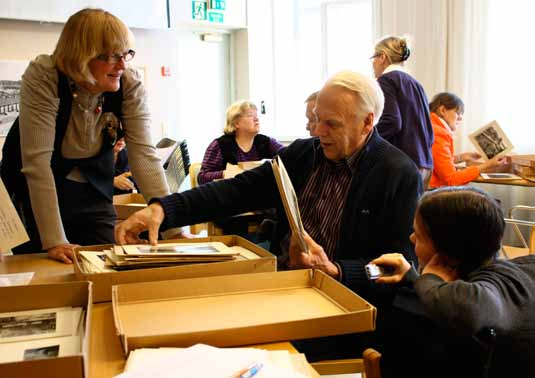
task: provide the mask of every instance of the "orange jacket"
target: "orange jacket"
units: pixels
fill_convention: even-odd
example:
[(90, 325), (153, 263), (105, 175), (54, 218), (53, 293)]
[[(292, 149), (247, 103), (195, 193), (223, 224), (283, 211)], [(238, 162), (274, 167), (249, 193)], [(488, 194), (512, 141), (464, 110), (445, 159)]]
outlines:
[(435, 138), (432, 146), (433, 162), (434, 164), (433, 171), (429, 186), (432, 188), (437, 188), (443, 186), (454, 186), (463, 185), (477, 178), (480, 173), (479, 167), (475, 166), (471, 166), (461, 170), (456, 169), (454, 163), (454, 158), (453, 135), (451, 131), (447, 126), (443, 124), (439, 116), (435, 113), (431, 112), (431, 120), (433, 127)]

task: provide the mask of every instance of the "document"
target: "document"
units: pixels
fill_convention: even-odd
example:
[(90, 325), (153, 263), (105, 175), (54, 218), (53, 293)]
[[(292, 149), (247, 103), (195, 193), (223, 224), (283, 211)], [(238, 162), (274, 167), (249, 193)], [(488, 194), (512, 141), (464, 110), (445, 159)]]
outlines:
[(297, 196), (296, 195), (293, 186), (282, 161), (278, 155), (277, 157), (272, 160), (272, 165), (273, 171), (280, 195), (289, 223), (292, 233), (296, 237), (300, 247), (303, 252), (308, 252), (308, 248), (303, 237), (304, 233), (304, 229), (300, 215)]
[(223, 378), (235, 377), (237, 373), (251, 366), (259, 367), (253, 378), (302, 378), (307, 377), (295, 366), (288, 351), (270, 351), (253, 348), (218, 348), (203, 344), (197, 344), (189, 348), (145, 348), (133, 350), (129, 355), (124, 372), (114, 378), (133, 378), (150, 376), (159, 378), (176, 377), (179, 370), (181, 378), (196, 378), (200, 377)]
[(0, 254), (29, 240), (28, 236), (11, 200), (2, 180), (0, 178)]

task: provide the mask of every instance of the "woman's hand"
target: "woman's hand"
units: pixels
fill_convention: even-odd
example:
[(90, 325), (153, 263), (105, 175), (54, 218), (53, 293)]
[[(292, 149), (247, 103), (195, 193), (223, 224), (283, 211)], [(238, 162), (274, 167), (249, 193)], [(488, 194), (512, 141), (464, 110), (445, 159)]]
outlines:
[(334, 278), (338, 279), (340, 273), (337, 265), (330, 261), (321, 245), (318, 245), (305, 231), (303, 237), (308, 249), (308, 253), (302, 250), (300, 247), (296, 237), (292, 234), (289, 251), (290, 265), (291, 269), (309, 268), (313, 268), (321, 270)]
[(148, 230), (150, 245), (157, 245), (159, 230), (159, 228), (164, 219), (165, 215), (162, 205), (158, 202), (154, 202), (142, 210), (136, 212), (122, 222), (118, 223), (115, 228), (115, 238), (117, 243), (122, 244), (142, 244), (147, 242), (139, 238), (139, 233)]
[(61, 244), (48, 249), (47, 252), (49, 258), (63, 262), (68, 264), (72, 264), (74, 251), (74, 247), (79, 247), (79, 245), (73, 244)]
[(480, 163), (479, 161), (482, 157), (479, 153), (475, 152), (464, 152), (466, 153), (462, 153), (457, 156), (456, 162), (465, 162), (467, 166), (478, 164)]
[(479, 166), (480, 170), (480, 172), (502, 172), (507, 170), (507, 166), (511, 163), (509, 158), (505, 156), (501, 156), (499, 157), (495, 156), (495, 157), (487, 161)]
[(114, 182), (113, 184), (115, 188), (122, 190), (132, 190), (135, 188), (134, 183), (130, 180), (127, 178), (132, 176), (131, 172), (125, 172), (115, 177), (114, 178)]
[(371, 261), (371, 263), (381, 266), (389, 268), (394, 271), (390, 275), (377, 278), (375, 282), (385, 284), (389, 284), (398, 283), (403, 280), (406, 273), (411, 269), (411, 265), (405, 258), (402, 254), (398, 253), (387, 253), (389, 254), (384, 254), (377, 258)]

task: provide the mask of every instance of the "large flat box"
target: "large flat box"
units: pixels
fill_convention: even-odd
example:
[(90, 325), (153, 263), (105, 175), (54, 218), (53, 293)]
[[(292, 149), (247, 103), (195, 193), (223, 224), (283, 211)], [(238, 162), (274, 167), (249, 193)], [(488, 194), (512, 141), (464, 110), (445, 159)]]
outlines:
[(113, 287), (113, 307), (115, 324), (125, 352), (142, 347), (188, 347), (196, 343), (204, 343), (218, 347), (246, 345), (370, 331), (375, 329), (376, 308), (346, 287), (319, 270), (296, 270), (291, 271), (250, 274), (120, 285)]
[(198, 263), (168, 267), (140, 269), (107, 273), (88, 273), (84, 272), (80, 262), (79, 251), (100, 251), (111, 248), (111, 244), (75, 247), (73, 266), (76, 277), (81, 280), (87, 280), (93, 282), (93, 299), (94, 303), (111, 301), (113, 285), (138, 282), (170, 280), (176, 279), (250, 273), (261, 272), (274, 272), (277, 268), (276, 257), (268, 251), (249, 241), (239, 236), (232, 235), (201, 238), (170, 240), (159, 241), (161, 244), (182, 242), (186, 243), (221, 242), (230, 247), (238, 245), (254, 253), (248, 258), (240, 256), (235, 260), (222, 262)]
[(90, 282), (70, 282), (53, 284), (4, 287), (0, 288), (0, 312), (9, 312), (33, 310), (61, 307), (81, 307), (85, 308), (84, 331), (82, 338), (82, 350), (80, 354), (55, 358), (13, 362), (0, 363), (0, 377), (5, 378), (37, 377), (42, 378), (89, 378), (89, 354), (92, 302), (92, 286)]
[(131, 214), (144, 208), (148, 205), (147, 204), (144, 198), (141, 194), (137, 193), (129, 193), (127, 194), (113, 195), (113, 204), (116, 211), (118, 220), (127, 219)]

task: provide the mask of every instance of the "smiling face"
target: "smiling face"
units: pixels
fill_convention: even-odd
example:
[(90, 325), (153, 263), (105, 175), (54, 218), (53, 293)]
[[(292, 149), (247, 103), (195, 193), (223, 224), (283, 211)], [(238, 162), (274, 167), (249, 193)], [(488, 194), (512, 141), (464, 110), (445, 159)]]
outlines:
[(415, 253), (418, 259), (419, 265), (422, 270), (435, 254), (437, 254), (436, 249), (423, 224), (421, 218), (417, 213), (413, 222), (414, 232), (410, 236), (410, 240), (414, 245)]
[(120, 87), (120, 79), (124, 72), (126, 65), (124, 58), (122, 58), (116, 63), (109, 63), (106, 61), (95, 58), (89, 62), (89, 68), (91, 73), (95, 80), (95, 84), (86, 84), (84, 87), (93, 93), (112, 92), (116, 92)]
[(315, 109), (314, 110), (317, 117), (317, 121), (315, 129), (315, 135), (319, 137), (321, 146), (325, 155), (329, 160), (336, 161), (349, 157), (363, 146), (367, 137), (373, 128), (373, 114), (369, 113), (363, 117), (358, 117), (357, 112), (359, 99), (354, 93), (347, 89), (338, 85), (326, 85), (319, 93)]

